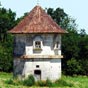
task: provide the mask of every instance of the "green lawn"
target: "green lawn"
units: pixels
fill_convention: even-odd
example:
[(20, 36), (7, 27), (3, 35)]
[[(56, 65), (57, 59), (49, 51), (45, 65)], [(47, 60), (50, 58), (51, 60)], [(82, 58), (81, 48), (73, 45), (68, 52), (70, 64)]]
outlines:
[[(54, 85), (52, 86), (57, 88), (58, 85), (58, 88), (71, 88), (69, 87), (74, 88), (88, 88), (88, 77), (86, 76), (76, 76), (72, 77), (68, 76), (62, 76), (62, 79), (56, 83), (52, 84)], [(8, 84), (7, 82), (8, 80), (13, 78), (11, 73), (2, 73), (1, 71), (0, 76), (0, 88), (29, 88), (29, 87), (21, 85), (21, 84), (17, 82), (14, 84)], [(36, 88), (36, 86), (33, 86), (33, 88)], [(38, 86), (37, 88), (39, 88)]]

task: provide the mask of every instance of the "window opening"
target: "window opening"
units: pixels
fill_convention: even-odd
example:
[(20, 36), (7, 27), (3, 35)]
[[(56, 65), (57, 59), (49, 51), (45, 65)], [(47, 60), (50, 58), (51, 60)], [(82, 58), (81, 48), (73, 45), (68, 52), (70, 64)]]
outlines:
[(41, 70), (34, 70), (34, 74), (39, 75), (41, 75)]
[(40, 41), (36, 41), (35, 44), (35, 48), (41, 48), (41, 42)]
[(56, 42), (56, 48), (59, 48), (58, 45), (60, 43)]
[(36, 65), (36, 68), (39, 68), (39, 65)]

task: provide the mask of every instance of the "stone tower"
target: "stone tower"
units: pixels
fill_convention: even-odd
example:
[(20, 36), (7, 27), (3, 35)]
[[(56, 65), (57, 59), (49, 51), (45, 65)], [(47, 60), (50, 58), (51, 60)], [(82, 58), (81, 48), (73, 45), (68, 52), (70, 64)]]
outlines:
[(15, 39), (14, 40), (14, 76), (18, 76), (22, 78), (22, 77), (26, 77), (31, 74), (34, 76), (35, 80), (46, 80), (47, 78), (53, 81), (60, 78), (61, 76), (61, 58), (63, 58), (62, 54), (61, 53), (61, 34), (63, 34), (67, 33), (66, 31), (60, 28), (60, 26), (54, 22), (52, 18), (48, 15), (47, 14), (40, 6), (35, 6), (31, 12), (25, 17), (24, 18), (21, 22), (19, 22), (17, 26), (16, 26), (8, 32), (14, 34)]

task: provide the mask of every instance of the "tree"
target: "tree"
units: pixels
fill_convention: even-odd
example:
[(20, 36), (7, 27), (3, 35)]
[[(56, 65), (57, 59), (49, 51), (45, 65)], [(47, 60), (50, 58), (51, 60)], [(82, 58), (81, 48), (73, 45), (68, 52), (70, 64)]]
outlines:
[(11, 9), (7, 10), (4, 8), (0, 8), (0, 41), (4, 42), (2, 41), (6, 40), (7, 36), (7, 31), (12, 28), (16, 25), (16, 19), (15, 21), (16, 13), (12, 12)]
[(87, 75), (88, 77), (88, 36), (85, 31), (85, 29), (81, 29), (80, 35), (79, 46), (80, 49), (79, 56), (81, 67), (81, 72), (79, 72), (83, 75)]
[[(85, 31), (86, 30), (82, 29), (79, 35), (77, 28), (77, 25), (75, 21), (76, 20), (70, 17), (69, 16), (67, 13), (65, 13), (63, 9), (59, 8), (58, 8), (55, 10), (51, 9), (53, 8), (48, 8), (50, 9), (47, 9), (47, 13), (55, 20), (53, 21), (56, 21), (58, 25), (59, 25), (64, 29), (68, 31), (69, 33), (64, 36), (62, 36), (62, 52), (64, 56), (64, 59), (62, 59), (62, 68), (64, 73), (68, 74), (68, 72), (69, 70), (69, 74), (73, 72), (74, 69), (75, 74), (76, 73), (77, 75), (78, 73), (81, 74), (82, 74), (82, 72), (86, 74), (87, 69), (86, 66), (84, 69), (86, 70), (85, 73), (83, 69), (82, 71), (84, 64), (85, 63), (86, 63), (87, 68), (88, 67), (86, 62), (85, 62), (83, 62), (84, 58), (87, 62), (88, 60), (87, 61), (88, 57), (88, 42), (87, 44), (88, 40), (88, 36), (87, 36)], [(78, 69), (78, 67), (81, 67), (81, 69)], [(75, 68), (76, 69), (77, 69), (78, 72), (76, 72)], [(76, 62), (77, 64), (74, 63)], [(72, 69), (69, 68), (74, 68)], [(73, 58), (75, 59), (72, 59)], [(68, 68), (68, 71), (67, 70)]]
[(47, 13), (52, 17), (57, 24), (61, 25), (62, 24), (60, 23), (65, 21), (63, 20), (69, 16), (64, 12), (64, 10), (60, 8), (58, 8), (55, 10), (52, 9), (54, 8), (49, 8), (48, 10), (47, 8)]
[(8, 72), (12, 71), (13, 67), (12, 65), (13, 63), (13, 52), (12, 54), (13, 50), (13, 36), (9, 35), (8, 36), (7, 34), (8, 40), (4, 42), (0, 42), (0, 71), (3, 71)]
[(66, 14), (68, 13), (65, 13), (63, 9), (59, 8), (58, 8), (54, 11), (53, 9), (49, 8), (47, 12), (50, 16), (51, 14), (51, 16), (57, 23), (59, 25), (64, 29), (68, 31), (69, 33), (64, 36), (63, 35), (62, 42), (62, 50), (64, 57), (63, 61), (62, 59), (63, 63), (63, 68), (65, 69), (68, 59), (69, 60), (72, 58), (77, 58), (78, 56), (79, 51), (78, 44), (78, 39), (79, 37), (77, 33), (77, 26), (74, 19), (73, 19)]
[(86, 35), (85, 29), (81, 29), (80, 32), (80, 36), (83, 37)]
[(80, 74), (79, 73), (81, 69), (80, 63), (75, 59), (73, 57), (72, 59), (67, 61), (67, 70), (66, 74), (72, 76), (76, 74)]
[(12, 67), (13, 56), (12, 58), (13, 54), (13, 36), (12, 35), (7, 33), (8, 29), (9, 30), (15, 26), (17, 22), (15, 18), (16, 17), (16, 13), (12, 12), (12, 10), (10, 9), (8, 10), (4, 8), (0, 8), (0, 71), (4, 71), (9, 72), (7, 71), (12, 71), (13, 65)]

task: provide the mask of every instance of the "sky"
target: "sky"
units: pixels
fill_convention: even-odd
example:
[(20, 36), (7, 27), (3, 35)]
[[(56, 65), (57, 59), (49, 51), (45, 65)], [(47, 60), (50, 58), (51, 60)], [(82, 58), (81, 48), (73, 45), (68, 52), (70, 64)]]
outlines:
[[(62, 8), (62, 10), (63, 8), (65, 12), (70, 16), (75, 19), (76, 19), (76, 23), (78, 24), (78, 30), (85, 28), (83, 29), (85, 29), (87, 34), (88, 34), (88, 0), (39, 0), (39, 3), (40, 7), (41, 5), (43, 9), (51, 7), (49, 8), (53, 8), (56, 9), (58, 7)], [(0, 0), (2, 7), (4, 7), (8, 9), (10, 8), (12, 11), (16, 12), (17, 16), (18, 17), (23, 16), (25, 12), (30, 12), (30, 10), (32, 10), (37, 4), (37, 2), (38, 0)]]

